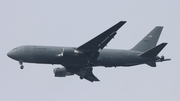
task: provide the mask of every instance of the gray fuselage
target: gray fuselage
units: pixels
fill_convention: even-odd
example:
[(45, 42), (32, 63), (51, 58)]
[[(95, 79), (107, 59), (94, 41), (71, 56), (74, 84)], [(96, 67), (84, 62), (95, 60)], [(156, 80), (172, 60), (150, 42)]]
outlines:
[[(60, 64), (67, 67), (81, 67), (86, 65), (86, 60), (83, 55), (76, 53), (76, 48), (72, 47), (64, 47), (46, 46), (41, 46), (25, 45), (27, 46), (22, 46), (15, 48), (8, 53), (10, 57), (18, 61), (20, 61), (32, 63), (36, 63), (53, 64)], [(108, 49), (102, 49), (104, 50), (99, 50), (99, 55), (97, 59), (93, 64), (93, 66), (103, 66), (107, 67), (118, 66), (130, 66), (147, 63), (153, 61), (155, 61), (159, 58), (157, 57), (147, 57), (149, 58), (141, 57), (138, 55), (142, 53), (142, 52), (130, 50), (109, 49)]]

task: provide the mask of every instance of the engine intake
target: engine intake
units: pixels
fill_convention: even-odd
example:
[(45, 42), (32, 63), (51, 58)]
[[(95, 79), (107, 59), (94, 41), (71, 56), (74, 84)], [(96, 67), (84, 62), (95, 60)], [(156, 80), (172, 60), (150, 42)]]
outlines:
[(60, 68), (56, 68), (53, 70), (55, 75), (55, 77), (64, 77), (72, 75), (73, 75), (75, 74), (68, 71), (66, 71), (68, 70), (64, 67)]

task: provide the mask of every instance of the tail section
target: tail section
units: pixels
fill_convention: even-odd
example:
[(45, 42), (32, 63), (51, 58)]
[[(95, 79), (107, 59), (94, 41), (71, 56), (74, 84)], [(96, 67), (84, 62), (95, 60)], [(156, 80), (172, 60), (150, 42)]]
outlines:
[[(168, 43), (163, 43), (159, 45), (146, 51), (139, 55), (141, 57), (156, 57), (167, 44)], [(146, 64), (152, 67), (156, 67), (156, 62), (161, 61), (161, 62), (164, 61), (168, 61), (171, 59), (164, 59), (164, 57), (163, 55), (160, 59), (159, 57), (159, 60), (150, 62), (147, 62)]]
[(158, 26), (156, 27), (147, 35), (135, 46), (130, 50), (132, 50), (144, 52), (147, 50), (148, 50), (156, 46), (158, 40), (163, 28), (162, 26)]

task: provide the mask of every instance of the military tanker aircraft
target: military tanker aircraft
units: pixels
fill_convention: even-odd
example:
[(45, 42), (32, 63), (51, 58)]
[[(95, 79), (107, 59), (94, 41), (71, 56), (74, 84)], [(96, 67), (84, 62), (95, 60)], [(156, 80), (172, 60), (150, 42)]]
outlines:
[(92, 82), (96, 81), (100, 81), (93, 73), (93, 67), (101, 66), (108, 67), (129, 66), (133, 66), (142, 64), (146, 64), (152, 67), (156, 67), (156, 62), (159, 62), (168, 61), (172, 59), (167, 59), (166, 60), (164, 56), (158, 56), (159, 52), (168, 44), (166, 43), (162, 43), (156, 46), (158, 40), (160, 35), (163, 28), (162, 26), (157, 26), (149, 33), (138, 43), (133, 48), (128, 50), (114, 49), (104, 49), (104, 48), (114, 37), (117, 33), (117, 30), (123, 26), (126, 22), (127, 21), (121, 21), (116, 24), (110, 28), (94, 38), (78, 47), (72, 47), (48, 46), (26, 45), (17, 47), (13, 49), (9, 52), (8, 51), (7, 56), (13, 59), (18, 61), (20, 64), (20, 68), (22, 69), (24, 68), (23, 63), (25, 62), (29, 63), (48, 64), (59, 64), (63, 66), (62, 68), (55, 68), (54, 71), (55, 77), (63, 77), (72, 75), (76, 74), (81, 78), (79, 79), (84, 79), (88, 80)]

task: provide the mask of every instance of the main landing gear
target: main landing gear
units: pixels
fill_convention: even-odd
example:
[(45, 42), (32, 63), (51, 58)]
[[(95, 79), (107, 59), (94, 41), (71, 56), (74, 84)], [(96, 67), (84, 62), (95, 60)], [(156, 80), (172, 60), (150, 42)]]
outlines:
[(23, 61), (19, 61), (20, 67), (20, 69), (23, 69), (24, 68), (23, 63)]
[(89, 74), (93, 74), (92, 73), (93, 68), (90, 66), (80, 69), (80, 79), (82, 79), (89, 75)]
[(87, 65), (86, 63), (85, 67), (80, 69), (80, 79), (82, 79), (88, 76), (88, 75), (92, 74), (92, 69), (93, 71), (92, 64), (94, 64), (90, 61), (91, 60), (87, 58), (86, 61), (87, 59)]

